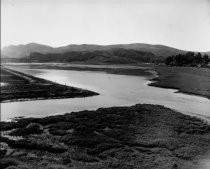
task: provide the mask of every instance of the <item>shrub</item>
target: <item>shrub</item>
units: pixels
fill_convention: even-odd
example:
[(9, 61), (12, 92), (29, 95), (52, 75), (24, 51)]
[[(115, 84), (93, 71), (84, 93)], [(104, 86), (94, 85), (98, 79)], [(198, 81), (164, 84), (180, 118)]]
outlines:
[(10, 135), (15, 136), (25, 136), (31, 134), (41, 134), (43, 132), (43, 128), (42, 130), (39, 124), (32, 123), (30, 124), (26, 127), (24, 128), (20, 128), (16, 129), (10, 133)]

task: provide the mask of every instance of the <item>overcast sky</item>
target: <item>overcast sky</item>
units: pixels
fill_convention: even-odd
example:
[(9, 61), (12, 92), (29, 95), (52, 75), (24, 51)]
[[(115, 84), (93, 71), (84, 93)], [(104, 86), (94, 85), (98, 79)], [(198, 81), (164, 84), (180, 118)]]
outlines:
[(112, 44), (142, 43), (161, 44), (187, 50), (206, 51), (210, 51), (210, 0), (1, 0), (1, 46), (24, 44), (34, 42), (49, 45), (54, 47), (72, 44), (99, 44), (103, 45)]

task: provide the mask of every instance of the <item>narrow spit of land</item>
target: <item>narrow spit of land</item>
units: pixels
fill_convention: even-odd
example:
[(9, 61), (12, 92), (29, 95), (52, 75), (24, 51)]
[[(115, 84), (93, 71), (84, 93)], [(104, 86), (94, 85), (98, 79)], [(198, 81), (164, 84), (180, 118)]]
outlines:
[(2, 144), (0, 165), (3, 169), (9, 166), (14, 169), (20, 168), (29, 169), (41, 168), (39, 169), (65, 169), (69, 168), (80, 169), (135, 169), (139, 168), (144, 169), (196, 169), (199, 165), (198, 160), (206, 152), (210, 150), (210, 126), (205, 122), (197, 118), (182, 114), (162, 106), (143, 104), (139, 104), (131, 107), (123, 107), (101, 108), (95, 111), (89, 111), (73, 112), (68, 114), (53, 116), (42, 118), (35, 118), (17, 119), (17, 122), (1, 122), (1, 127), (2, 133), (1, 140)]
[(11, 69), (1, 67), (1, 102), (20, 101), (24, 100), (43, 99), (67, 98), (82, 97), (97, 95), (97, 93), (90, 91), (68, 86), (58, 84), (51, 81), (46, 80), (28, 75)]

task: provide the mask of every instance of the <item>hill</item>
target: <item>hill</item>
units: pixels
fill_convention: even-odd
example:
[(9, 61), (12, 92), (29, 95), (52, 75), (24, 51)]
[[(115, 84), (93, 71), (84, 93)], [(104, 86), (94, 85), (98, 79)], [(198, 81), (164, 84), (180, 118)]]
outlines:
[(153, 62), (157, 58), (154, 54), (150, 52), (146, 52), (138, 51), (130, 49), (123, 49), (120, 48), (116, 49), (91, 51), (74, 51), (63, 53), (52, 53), (44, 54), (36, 52), (32, 53), (28, 56), (21, 59), (22, 62), (64, 62), (62, 63), (70, 62), (98, 64), (132, 64), (144, 62)]
[(103, 50), (108, 50), (120, 48), (125, 49), (131, 49), (139, 51), (150, 52), (156, 55), (157, 56), (165, 56), (163, 57), (169, 56), (173, 54), (183, 53), (184, 51), (170, 47), (162, 45), (154, 45), (139, 43), (136, 43), (132, 44), (125, 44), (109, 45), (105, 46), (97, 45), (90, 45), (86, 44), (78, 45), (70, 45), (63, 47), (56, 48), (54, 51), (59, 53), (73, 51), (93, 51), (98, 50), (96, 51)]
[(33, 43), (30, 43), (30, 44), (23, 45), (19, 45), (15, 46), (16, 45), (11, 45), (7, 47), (4, 47), (1, 51), (1, 55), (3, 55), (9, 58), (19, 58), (27, 56), (32, 52), (36, 52), (47, 53), (52, 52), (53, 48), (49, 46)]
[(169, 56), (172, 54), (177, 54), (184, 51), (170, 47), (162, 45), (153, 45), (140, 43), (128, 44), (106, 45), (108, 46), (96, 45), (89, 44), (75, 45), (71, 45), (55, 48), (49, 46), (43, 45), (42, 44), (30, 43), (31, 44), (21, 45), (16, 45), (18, 46), (13, 45), (6, 47), (3, 48), (1, 52), (4, 55), (11, 58), (18, 58), (26, 56), (33, 52), (38, 52), (43, 54), (48, 53), (63, 53), (75, 51), (100, 51), (114, 49), (119, 48), (126, 49), (130, 49), (147, 52), (151, 52), (157, 56)]
[(27, 61), (31, 60), (33, 62), (44, 62), (42, 61), (48, 62), (52, 61), (57, 62), (76, 62), (99, 63), (126, 63), (147, 62), (162, 61), (168, 56), (186, 53), (188, 51), (185, 51), (170, 47), (162, 45), (155, 45), (139, 43), (127, 44), (105, 45), (107, 46), (89, 44), (75, 45), (71, 45), (60, 47), (54, 48), (49, 46), (33, 43), (23, 45), (19, 45), (15, 46), (13, 45), (5, 47), (1, 50), (1, 55), (2, 61), (9, 61), (14, 62)]

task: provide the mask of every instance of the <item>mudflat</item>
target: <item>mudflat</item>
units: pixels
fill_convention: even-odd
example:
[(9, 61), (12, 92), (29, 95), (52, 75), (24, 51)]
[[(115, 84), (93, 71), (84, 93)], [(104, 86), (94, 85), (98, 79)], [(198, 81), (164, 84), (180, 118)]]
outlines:
[(153, 79), (153, 83), (149, 84), (152, 86), (167, 88), (178, 89), (179, 92), (187, 93), (190, 94), (199, 95), (207, 98), (210, 99), (210, 69), (208, 68), (185, 67), (175, 67), (159, 66), (155, 68), (159, 76)]
[(52, 116), (43, 118), (35, 118), (17, 119), (16, 122), (1, 122), (1, 127), (2, 133), (1, 140), (2, 144), (1, 155), (1, 165), (4, 169), (9, 166), (13, 168), (40, 168), (51, 169), (55, 168), (96, 169), (120, 169), (124, 168), (129, 169), (140, 168), (144, 169), (148, 168), (153, 169), (189, 169), (196, 168), (200, 157), (206, 152), (210, 150), (210, 126), (204, 121), (197, 118), (179, 113), (163, 106), (143, 104), (139, 104), (131, 107), (121, 107), (101, 108), (95, 111), (88, 111), (74, 112), (63, 115)]
[(28, 75), (17, 71), (6, 68), (1, 67), (1, 102), (18, 101), (24, 100), (45, 99), (64, 98), (85, 97), (90, 96), (97, 95), (97, 93), (90, 91), (68, 86), (58, 84), (48, 80), (46, 80)]

